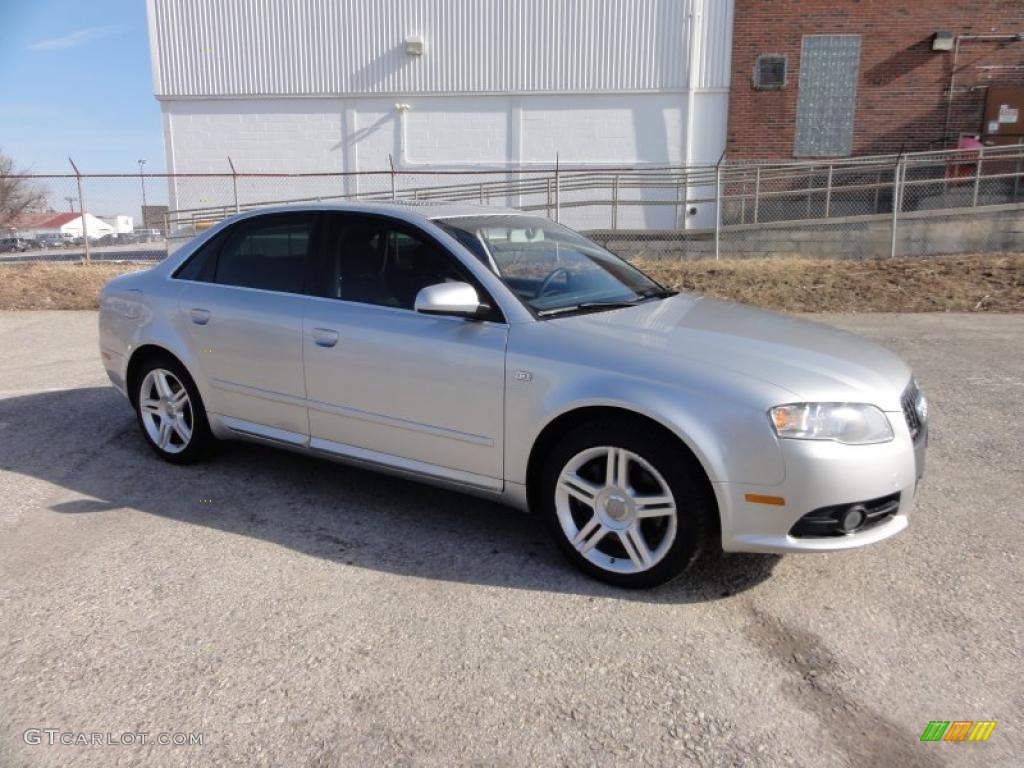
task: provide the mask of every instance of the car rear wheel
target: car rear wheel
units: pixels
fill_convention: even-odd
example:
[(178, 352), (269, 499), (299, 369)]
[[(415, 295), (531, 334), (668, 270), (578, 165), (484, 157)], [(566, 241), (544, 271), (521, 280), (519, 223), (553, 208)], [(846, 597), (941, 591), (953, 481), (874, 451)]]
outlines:
[(662, 584), (682, 574), (702, 551), (715, 507), (701, 469), (690, 454), (668, 435), (654, 434), (627, 421), (586, 425), (570, 433), (555, 446), (542, 477), (543, 517), (560, 548), (577, 567), (600, 580), (626, 588), (646, 588)]
[(146, 441), (158, 456), (172, 463), (187, 464), (204, 457), (212, 441), (212, 437), (201, 399), (193, 381), (181, 364), (169, 356), (162, 355), (148, 360), (138, 376), (135, 403), (138, 420)]

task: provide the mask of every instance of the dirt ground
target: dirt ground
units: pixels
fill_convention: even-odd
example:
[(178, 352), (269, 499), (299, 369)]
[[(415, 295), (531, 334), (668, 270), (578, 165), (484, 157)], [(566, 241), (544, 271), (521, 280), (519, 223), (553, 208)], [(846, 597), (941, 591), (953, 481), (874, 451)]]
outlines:
[[(636, 264), (657, 280), (678, 289), (791, 312), (1024, 312), (1024, 254), (980, 254), (929, 258), (854, 260), (821, 260), (787, 257), (769, 259), (672, 261), (640, 260)], [(99, 290), (106, 280), (120, 273), (149, 266), (137, 263), (99, 263), (90, 265), (61, 263), (0, 264), (0, 310), (54, 309), (96, 309)]]
[(643, 260), (636, 264), (654, 278), (677, 289), (792, 312), (1024, 312), (1024, 254), (981, 254), (929, 258), (852, 260), (819, 260), (793, 257), (719, 261), (709, 260), (674, 262)]
[(149, 267), (152, 263), (105, 262), (90, 264), (59, 262), (32, 262), (0, 265), (0, 310), (50, 309), (73, 310), (97, 309), (99, 291), (108, 280), (122, 273)]

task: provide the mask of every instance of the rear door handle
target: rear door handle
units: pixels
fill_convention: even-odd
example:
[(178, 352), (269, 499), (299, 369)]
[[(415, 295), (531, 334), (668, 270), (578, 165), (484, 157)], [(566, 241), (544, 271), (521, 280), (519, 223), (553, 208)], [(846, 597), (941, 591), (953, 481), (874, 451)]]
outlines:
[(334, 330), (322, 328), (314, 328), (311, 333), (315, 344), (321, 347), (329, 348), (335, 346), (339, 338), (339, 334)]
[(199, 308), (193, 308), (190, 312), (190, 316), (193, 323), (200, 325), (206, 325), (210, 318), (210, 313), (208, 310)]

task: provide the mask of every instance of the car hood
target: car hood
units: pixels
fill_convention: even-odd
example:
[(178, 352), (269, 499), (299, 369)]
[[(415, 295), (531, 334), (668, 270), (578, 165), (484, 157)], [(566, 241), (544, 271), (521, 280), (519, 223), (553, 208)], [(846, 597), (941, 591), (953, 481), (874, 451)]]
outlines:
[(644, 350), (654, 369), (668, 365), (674, 375), (692, 376), (711, 368), (768, 382), (793, 394), (793, 401), (844, 402), (869, 402), (891, 411), (900, 410), (899, 398), (910, 377), (910, 368), (895, 354), (859, 336), (832, 327), (744, 305), (684, 294), (657, 301), (652, 301), (633, 307), (548, 320), (571, 332), (578, 343), (585, 338), (598, 345), (606, 357), (618, 344), (634, 353)]

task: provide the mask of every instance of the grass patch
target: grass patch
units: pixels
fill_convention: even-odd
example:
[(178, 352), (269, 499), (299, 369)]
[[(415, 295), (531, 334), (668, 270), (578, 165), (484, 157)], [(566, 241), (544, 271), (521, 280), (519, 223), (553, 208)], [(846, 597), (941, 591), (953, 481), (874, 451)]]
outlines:
[[(678, 289), (790, 312), (1024, 312), (1024, 254), (984, 254), (912, 259), (820, 260), (792, 257), (740, 260), (703, 260), (693, 261), (637, 260), (637, 265), (660, 282)], [(49, 309), (96, 309), (100, 287), (114, 275), (146, 267), (150, 264), (101, 262), (88, 265), (76, 263), (28, 263), (0, 264), (0, 310)]]

